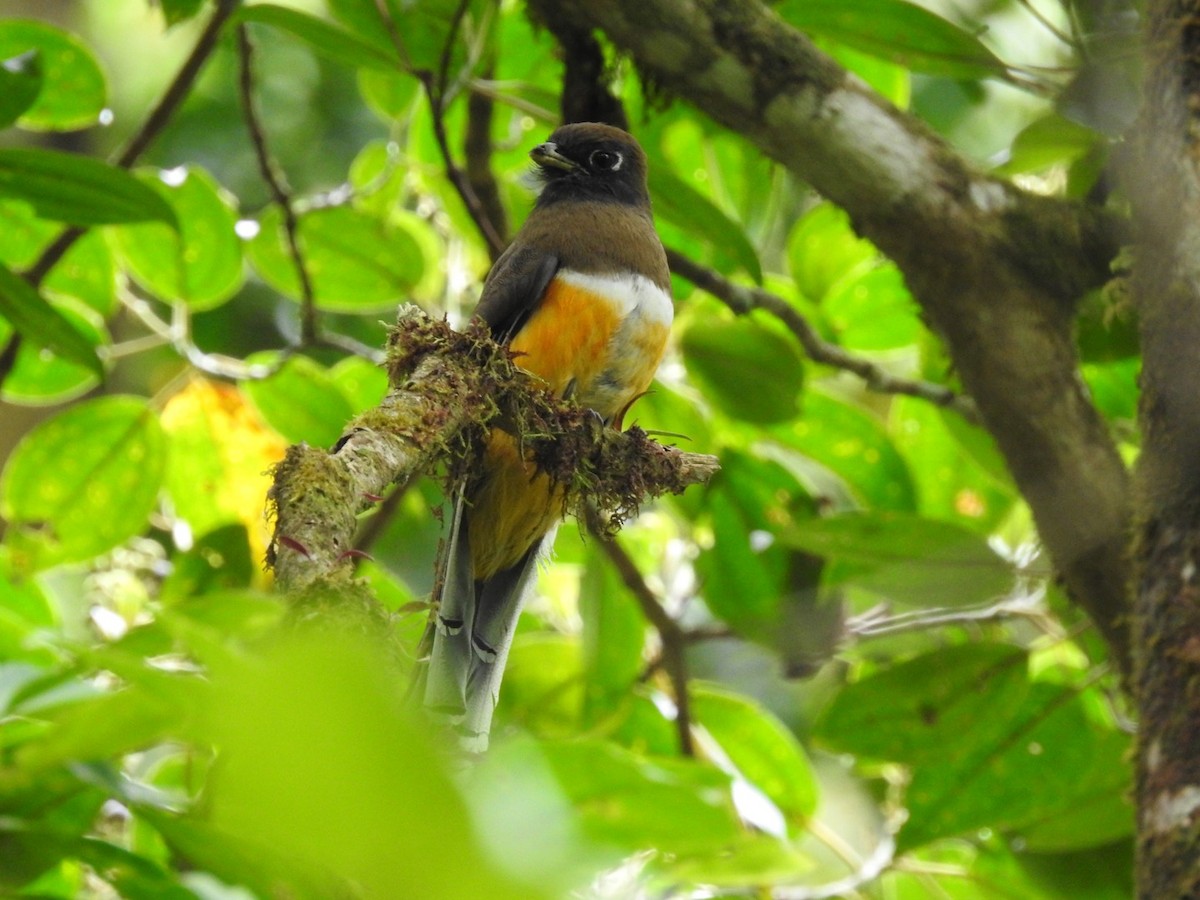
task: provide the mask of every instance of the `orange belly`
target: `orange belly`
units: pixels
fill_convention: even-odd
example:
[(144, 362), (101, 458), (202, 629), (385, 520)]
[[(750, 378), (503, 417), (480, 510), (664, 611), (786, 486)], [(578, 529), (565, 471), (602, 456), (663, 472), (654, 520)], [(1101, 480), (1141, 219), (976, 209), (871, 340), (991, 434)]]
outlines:
[[(622, 306), (603, 296), (557, 279), (552, 280), (540, 305), (510, 344), (518, 365), (541, 379), (559, 396), (568, 391), (581, 405), (594, 409), (609, 421), (648, 388), (665, 347), (669, 327), (659, 320), (624, 319)], [(497, 430), (492, 432), (484, 457), (481, 478), (472, 491), (468, 516), (469, 537), (476, 580), (485, 580), (517, 563), (563, 514), (563, 491), (519, 454), (514, 438)]]

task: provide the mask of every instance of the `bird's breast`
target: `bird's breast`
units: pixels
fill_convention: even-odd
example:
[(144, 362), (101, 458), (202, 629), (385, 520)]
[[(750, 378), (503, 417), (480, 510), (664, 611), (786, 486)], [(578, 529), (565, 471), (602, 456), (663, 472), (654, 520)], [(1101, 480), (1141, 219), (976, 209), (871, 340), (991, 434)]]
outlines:
[(595, 410), (609, 420), (649, 386), (664, 351), (674, 310), (669, 294), (648, 278), (634, 273), (596, 274), (561, 269), (553, 278), (538, 307), (510, 344), (520, 366), (545, 381), (555, 393), (569, 393), (581, 405)]

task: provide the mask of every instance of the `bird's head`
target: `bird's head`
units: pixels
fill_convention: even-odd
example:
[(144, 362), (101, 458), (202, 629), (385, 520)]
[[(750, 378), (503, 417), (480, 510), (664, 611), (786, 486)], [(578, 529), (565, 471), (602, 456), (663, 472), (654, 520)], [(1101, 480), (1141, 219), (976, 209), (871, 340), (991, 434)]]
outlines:
[(537, 204), (543, 206), (567, 200), (599, 200), (648, 207), (649, 201), (646, 183), (646, 157), (636, 140), (627, 132), (611, 126), (595, 123), (577, 123), (563, 126), (555, 130), (546, 142), (535, 147), (530, 153), (543, 186)]

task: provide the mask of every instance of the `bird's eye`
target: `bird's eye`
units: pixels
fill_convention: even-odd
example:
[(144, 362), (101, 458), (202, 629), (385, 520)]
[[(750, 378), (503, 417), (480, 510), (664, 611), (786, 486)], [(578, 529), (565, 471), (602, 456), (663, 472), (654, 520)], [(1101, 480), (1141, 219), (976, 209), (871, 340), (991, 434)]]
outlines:
[(615, 171), (619, 169), (622, 162), (622, 155), (616, 152), (604, 150), (596, 150), (591, 153), (589, 157), (589, 163), (595, 169), (601, 171)]

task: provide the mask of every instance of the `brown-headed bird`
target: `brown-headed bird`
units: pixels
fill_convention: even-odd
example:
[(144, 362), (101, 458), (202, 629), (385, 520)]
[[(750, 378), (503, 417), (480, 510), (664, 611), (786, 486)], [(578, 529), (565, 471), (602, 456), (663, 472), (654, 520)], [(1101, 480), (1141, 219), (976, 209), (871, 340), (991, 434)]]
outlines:
[[(647, 390), (663, 355), (673, 315), (668, 264), (652, 220), (644, 152), (630, 134), (609, 125), (582, 123), (560, 127), (530, 153), (543, 185), (529, 218), (488, 275), (476, 313), (513, 352), (517, 365), (541, 379), (554, 393), (573, 400), (618, 428), (628, 406)], [(539, 560), (549, 554), (562, 510), (562, 490), (521, 455), (512, 436), (494, 428), (478, 468), (455, 507), (425, 689), (425, 706), (455, 722), (465, 749), (485, 750), (503, 670), (523, 602), (535, 584)]]

